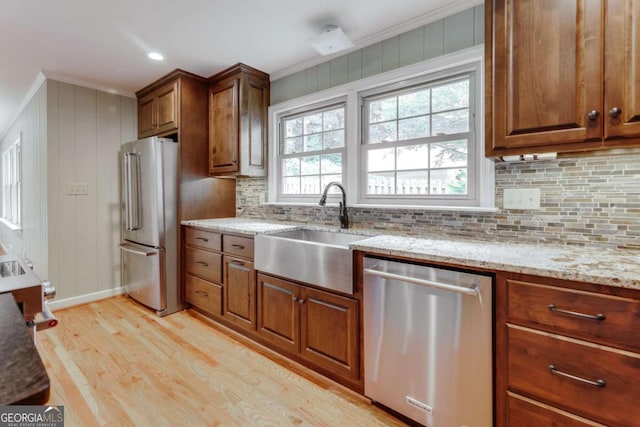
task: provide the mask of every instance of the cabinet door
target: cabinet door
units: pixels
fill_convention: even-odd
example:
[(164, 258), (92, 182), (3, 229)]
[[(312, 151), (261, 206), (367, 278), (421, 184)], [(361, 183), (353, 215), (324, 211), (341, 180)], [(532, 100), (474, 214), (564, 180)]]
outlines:
[(139, 99), (138, 104), (138, 137), (142, 138), (154, 135), (156, 126), (155, 115), (155, 97), (153, 93)]
[(230, 79), (214, 85), (210, 88), (209, 97), (209, 170), (211, 175), (237, 172), (239, 168), (238, 162), (239, 136), (239, 93), (240, 79)]
[(260, 336), (268, 341), (281, 348), (295, 353), (299, 352), (299, 286), (290, 282), (261, 274), (258, 274), (257, 285), (257, 329)]
[(622, 137), (627, 138), (640, 136), (640, 48), (640, 31), (638, 31), (638, 19), (640, 19), (640, 2), (631, 0), (611, 0), (604, 2), (606, 6), (605, 75), (605, 102), (604, 106), (605, 140)]
[(358, 304), (357, 300), (352, 299), (308, 288), (301, 288), (300, 300), (301, 310), (301, 353), (303, 357), (316, 365), (329, 371), (347, 378), (355, 379), (359, 378), (358, 363)]
[(256, 312), (255, 301), (255, 272), (252, 262), (227, 256), (224, 256), (224, 275), (223, 282), (224, 316), (225, 318), (246, 329), (255, 330), (255, 316)]
[(160, 134), (177, 129), (179, 126), (179, 82), (177, 80), (160, 88), (156, 93), (157, 113), (156, 134)]
[(268, 129), (267, 122), (267, 114), (269, 102), (269, 89), (268, 82), (262, 79), (256, 78), (252, 76), (248, 76), (244, 82), (244, 86), (241, 93), (241, 109), (242, 113), (241, 118), (240, 151), (240, 171), (242, 175), (259, 176), (266, 176), (266, 159), (267, 133)]
[[(487, 99), (492, 101), (487, 104), (487, 155), (533, 152), (558, 151), (599, 146), (602, 138), (604, 114), (602, 110), (603, 102), (602, 2), (598, 0), (494, 0), (487, 3), (487, 14), (493, 22), (492, 32), (486, 34), (493, 44), (493, 55), (487, 55)], [(588, 114), (595, 110), (591, 120)]]

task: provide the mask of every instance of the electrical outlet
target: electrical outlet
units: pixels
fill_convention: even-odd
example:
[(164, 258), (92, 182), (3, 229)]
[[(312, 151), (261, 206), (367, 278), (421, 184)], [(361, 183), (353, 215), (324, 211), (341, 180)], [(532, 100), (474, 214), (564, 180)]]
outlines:
[(540, 209), (540, 188), (525, 188), (521, 189), (504, 189), (503, 208), (506, 209), (511, 209), (534, 210)]

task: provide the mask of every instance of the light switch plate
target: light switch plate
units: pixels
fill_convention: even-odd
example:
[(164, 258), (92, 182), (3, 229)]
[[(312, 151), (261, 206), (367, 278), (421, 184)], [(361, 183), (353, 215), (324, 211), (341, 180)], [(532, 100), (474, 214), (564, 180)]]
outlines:
[(88, 195), (88, 183), (67, 183), (66, 186), (67, 191), (67, 195)]
[(504, 209), (540, 210), (540, 188), (523, 188), (521, 189), (504, 189), (503, 206)]

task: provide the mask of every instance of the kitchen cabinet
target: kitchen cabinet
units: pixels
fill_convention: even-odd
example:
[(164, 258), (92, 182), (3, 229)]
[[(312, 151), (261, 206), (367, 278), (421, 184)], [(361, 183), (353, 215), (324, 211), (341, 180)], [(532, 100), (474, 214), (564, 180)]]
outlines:
[(603, 424), (611, 426), (640, 426), (640, 419), (634, 414), (636, 403), (640, 397), (640, 343), (637, 339), (640, 329), (640, 296), (634, 290), (500, 272), (497, 277), (496, 298), (496, 376), (497, 425), (513, 426), (532, 425), (560, 425), (590, 426)]
[(259, 336), (272, 345), (300, 356), (305, 361), (309, 362), (334, 379), (358, 380), (359, 376), (358, 363), (358, 300), (308, 287), (294, 282), (258, 273), (257, 330)]
[(255, 272), (252, 261), (224, 255), (224, 278), (223, 283), (224, 293), (224, 318), (243, 328), (251, 330), (255, 330), (255, 315), (256, 311), (255, 302)]
[(184, 289), (185, 301), (205, 312), (215, 317), (221, 317), (223, 312), (222, 299), (223, 292), (222, 281), (222, 271), (221, 234), (187, 227), (184, 231), (185, 247), (183, 251), (184, 257)]
[(136, 92), (138, 99), (138, 137), (160, 136), (170, 138), (180, 144), (179, 157), (179, 201), (177, 214), (180, 221), (184, 220), (235, 216), (235, 181), (228, 179), (210, 179), (207, 159), (208, 145), (207, 119), (208, 113), (208, 80), (200, 76), (177, 69)]
[(238, 64), (211, 77), (209, 91), (209, 173), (213, 176), (266, 176), (267, 113), (270, 95), (269, 75), (243, 64)]
[(487, 157), (528, 153), (584, 151), (640, 145), (640, 94), (636, 89), (640, 80), (640, 55), (635, 47), (640, 41), (635, 23), (640, 16), (640, 3), (632, 0), (574, 0), (570, 1), (538, 0), (534, 1), (492, 0), (485, 3), (486, 88), (485, 93), (486, 122), (485, 131)]
[(179, 87), (179, 81), (177, 79), (164, 85), (145, 96), (140, 97), (138, 104), (138, 133), (139, 138), (164, 134), (168, 132), (177, 130), (179, 126), (179, 100), (180, 96)]

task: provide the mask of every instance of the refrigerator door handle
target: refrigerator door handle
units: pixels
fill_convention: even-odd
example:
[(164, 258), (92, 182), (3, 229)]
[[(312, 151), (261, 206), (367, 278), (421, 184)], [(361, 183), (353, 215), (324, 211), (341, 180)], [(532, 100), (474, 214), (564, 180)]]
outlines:
[(147, 256), (153, 256), (158, 254), (158, 251), (154, 250), (144, 251), (134, 249), (131, 247), (125, 244), (121, 244), (120, 247), (124, 251), (139, 255)]
[(126, 213), (125, 217), (126, 221), (126, 230), (133, 231), (141, 229), (140, 218), (140, 185), (139, 162), (139, 154), (128, 152), (130, 153), (125, 153), (125, 202)]

